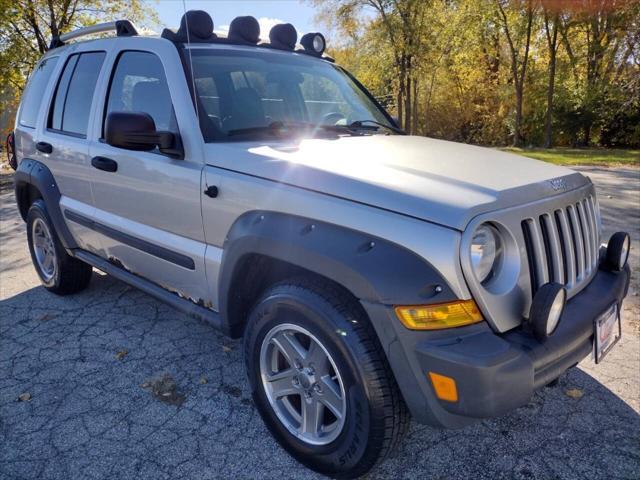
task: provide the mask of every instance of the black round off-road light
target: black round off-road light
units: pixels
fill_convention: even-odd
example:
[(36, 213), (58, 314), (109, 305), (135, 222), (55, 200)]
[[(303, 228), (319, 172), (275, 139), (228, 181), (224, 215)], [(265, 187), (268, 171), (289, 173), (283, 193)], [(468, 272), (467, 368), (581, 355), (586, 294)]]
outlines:
[(536, 293), (532, 302), (529, 319), (535, 336), (538, 340), (543, 340), (552, 334), (556, 329), (558, 325), (566, 303), (567, 293), (565, 287), (557, 283), (550, 282), (542, 286)]
[(269, 33), (270, 44), (273, 48), (285, 50), (294, 50), (297, 39), (297, 32), (292, 24), (287, 23), (285, 24), (277, 24), (272, 27)]
[(301, 38), (300, 43), (304, 48), (307, 51), (319, 56), (325, 51), (326, 45), (326, 41), (324, 37), (321, 33), (307, 33)]
[(624, 269), (628, 260), (630, 249), (630, 238), (628, 233), (624, 232), (618, 232), (613, 234), (608, 243), (606, 254), (606, 262), (610, 270), (616, 271), (620, 271)]

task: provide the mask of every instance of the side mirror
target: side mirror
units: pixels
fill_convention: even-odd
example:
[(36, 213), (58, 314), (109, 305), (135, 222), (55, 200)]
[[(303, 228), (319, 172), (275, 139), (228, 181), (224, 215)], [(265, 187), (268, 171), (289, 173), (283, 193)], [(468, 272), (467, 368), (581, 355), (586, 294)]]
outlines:
[(106, 143), (115, 147), (137, 151), (150, 151), (158, 147), (160, 152), (173, 158), (180, 159), (184, 158), (184, 153), (181, 146), (179, 137), (171, 132), (157, 131), (153, 119), (149, 114), (141, 112), (112, 112), (107, 115), (105, 130)]

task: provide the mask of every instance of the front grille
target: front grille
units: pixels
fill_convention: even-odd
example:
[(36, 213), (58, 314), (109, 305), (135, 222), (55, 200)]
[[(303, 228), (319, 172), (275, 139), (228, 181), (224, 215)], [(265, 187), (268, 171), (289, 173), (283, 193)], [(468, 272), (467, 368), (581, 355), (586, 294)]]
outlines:
[(555, 282), (566, 286), (569, 293), (582, 287), (591, 277), (593, 272), (597, 269), (599, 253), (599, 236), (596, 204), (593, 194), (574, 203), (525, 219), (521, 222), (528, 262), (532, 297), (536, 292), (546, 282)]

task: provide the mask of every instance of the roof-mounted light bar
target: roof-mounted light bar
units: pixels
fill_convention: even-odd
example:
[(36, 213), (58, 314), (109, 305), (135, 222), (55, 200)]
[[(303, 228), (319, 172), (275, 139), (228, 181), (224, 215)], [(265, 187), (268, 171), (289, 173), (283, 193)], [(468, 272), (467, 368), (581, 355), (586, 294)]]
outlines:
[(137, 36), (138, 32), (133, 23), (127, 20), (118, 20), (116, 21), (103, 23), (93, 25), (75, 30), (58, 36), (54, 36), (50, 44), (50, 49), (59, 47), (65, 44), (67, 41), (81, 37), (99, 33), (115, 31), (117, 37)]
[(283, 50), (289, 50), (293, 51), (295, 48), (298, 36), (296, 29), (289, 23), (285, 23), (283, 24), (277, 24), (272, 27), (269, 33), (269, 38), (271, 47)]
[(179, 29), (175, 31), (165, 28), (160, 36), (169, 40), (178, 46), (187, 43), (218, 43), (251, 46), (276, 49), (306, 54), (322, 58), (333, 63), (333, 58), (323, 55), (326, 48), (326, 40), (322, 34), (315, 32), (304, 35), (300, 41), (303, 48), (296, 49), (298, 34), (294, 26), (288, 23), (274, 25), (269, 32), (269, 42), (260, 42), (260, 26), (257, 20), (251, 16), (241, 16), (234, 18), (230, 25), (227, 36), (219, 36), (214, 33), (214, 25), (213, 20), (207, 12), (202, 10), (188, 10), (182, 17)]
[(321, 33), (316, 32), (312, 33), (307, 33), (301, 38), (300, 43), (304, 47), (305, 52), (318, 56), (322, 56), (326, 48), (326, 41), (324, 36)]

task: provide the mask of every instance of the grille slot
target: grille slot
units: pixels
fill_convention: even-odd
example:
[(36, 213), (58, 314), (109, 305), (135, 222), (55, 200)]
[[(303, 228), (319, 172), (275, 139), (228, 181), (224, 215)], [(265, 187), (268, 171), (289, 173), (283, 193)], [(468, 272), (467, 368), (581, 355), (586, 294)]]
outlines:
[(590, 278), (592, 272), (597, 268), (598, 258), (598, 232), (595, 202), (592, 195), (577, 202), (541, 215), (536, 218), (526, 218), (521, 222), (527, 256), (532, 291), (532, 295), (544, 284), (551, 281), (565, 285), (569, 292), (579, 287)]

